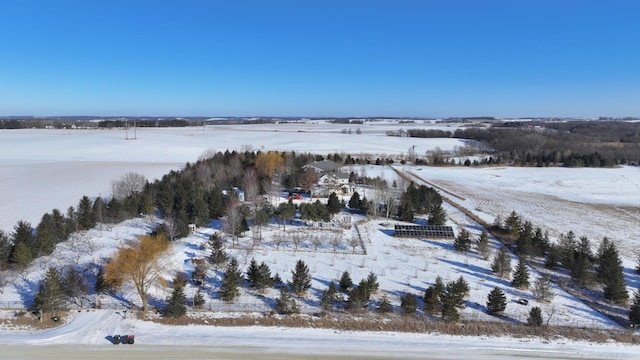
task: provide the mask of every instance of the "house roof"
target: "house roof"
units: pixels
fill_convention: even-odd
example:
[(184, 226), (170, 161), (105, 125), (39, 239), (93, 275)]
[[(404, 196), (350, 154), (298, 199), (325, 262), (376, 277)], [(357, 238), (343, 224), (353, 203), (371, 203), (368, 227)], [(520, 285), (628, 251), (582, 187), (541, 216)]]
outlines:
[(341, 165), (333, 161), (329, 160), (324, 160), (320, 161), (314, 161), (313, 163), (305, 165), (304, 168), (308, 167), (312, 167), (317, 169), (321, 171), (328, 172), (334, 171), (340, 168), (342, 166)]

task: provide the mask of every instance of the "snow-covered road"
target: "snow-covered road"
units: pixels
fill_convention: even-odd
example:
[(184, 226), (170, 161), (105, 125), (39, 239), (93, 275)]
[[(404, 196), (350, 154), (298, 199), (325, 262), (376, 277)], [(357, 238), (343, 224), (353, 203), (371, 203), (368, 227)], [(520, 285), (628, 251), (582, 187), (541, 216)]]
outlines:
[[(379, 332), (346, 332), (327, 329), (263, 327), (166, 326), (150, 322), (127, 318), (122, 313), (109, 310), (93, 310), (75, 313), (70, 321), (56, 328), (42, 331), (3, 331), (0, 335), (3, 359), (29, 359), (36, 358), (71, 359), (78, 358), (110, 359), (114, 358), (139, 359), (145, 358), (232, 359), (387, 359), (471, 359), (537, 359), (541, 358), (556, 359), (640, 359), (638, 348), (619, 344), (596, 344), (585, 342), (572, 342), (560, 340), (545, 341), (535, 338), (520, 339), (497, 337), (493, 338), (465, 337), (444, 335)], [(136, 334), (136, 345), (113, 345), (110, 337), (117, 334)]]

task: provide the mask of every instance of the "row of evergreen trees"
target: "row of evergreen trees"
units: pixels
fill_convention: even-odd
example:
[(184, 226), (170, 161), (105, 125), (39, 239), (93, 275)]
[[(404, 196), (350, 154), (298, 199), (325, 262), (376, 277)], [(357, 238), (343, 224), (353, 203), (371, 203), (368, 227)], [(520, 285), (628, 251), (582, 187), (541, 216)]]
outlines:
[(604, 298), (614, 304), (625, 304), (629, 297), (626, 286), (621, 258), (615, 244), (605, 236), (598, 245), (597, 252), (593, 254), (591, 241), (584, 236), (578, 239), (573, 231), (561, 235), (555, 244), (550, 243), (548, 234), (543, 232), (538, 226), (534, 231), (530, 221), (522, 221), (520, 216), (514, 211), (502, 222), (499, 217), (493, 225), (493, 230), (501, 234), (502, 238), (506, 239), (516, 253), (522, 257), (542, 257), (546, 268), (551, 270), (564, 269), (568, 272), (573, 283), (584, 288), (589, 288), (595, 285), (602, 285)]

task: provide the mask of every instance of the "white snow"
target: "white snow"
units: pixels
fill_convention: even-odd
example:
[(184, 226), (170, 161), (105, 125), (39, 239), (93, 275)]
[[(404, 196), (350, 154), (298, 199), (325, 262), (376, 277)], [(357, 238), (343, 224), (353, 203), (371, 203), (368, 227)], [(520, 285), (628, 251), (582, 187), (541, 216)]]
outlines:
[[(37, 225), (41, 215), (55, 208), (75, 207), (81, 196), (109, 196), (111, 181), (132, 170), (153, 179), (196, 160), (206, 149), (271, 149), (331, 153), (370, 153), (380, 157), (404, 154), (413, 143), (419, 144), (418, 155), (437, 146), (446, 150), (462, 144), (458, 140), (393, 138), (383, 135), (387, 128), (361, 126), (363, 134), (341, 134), (343, 128), (357, 129), (354, 125), (305, 124), (251, 125), (177, 129), (137, 129), (138, 140), (124, 140), (123, 130), (34, 130), (0, 131), (0, 228), (9, 231), (20, 218)], [(540, 339), (472, 338), (418, 334), (339, 332), (331, 330), (250, 327), (220, 328), (205, 326), (170, 327), (124, 317), (115, 309), (76, 312), (72, 321), (58, 328), (44, 331), (21, 331), (0, 327), (1, 344), (47, 344), (52, 347), (78, 344), (112, 346), (105, 336), (135, 332), (138, 342), (135, 346), (152, 352), (165, 345), (168, 354), (202, 347), (203, 355), (227, 346), (253, 357), (265, 352), (284, 356), (288, 354), (371, 356), (407, 358), (492, 358), (496, 356), (568, 358), (631, 358), (636, 348), (617, 344), (598, 345), (559, 339), (544, 343)], [(243, 238), (236, 249), (227, 248), (245, 270), (250, 260), (264, 261), (287, 282), (298, 259), (304, 260), (313, 276), (312, 288), (304, 299), (298, 299), (305, 313), (317, 310), (320, 293), (346, 270), (356, 283), (370, 272), (377, 274), (381, 291), (375, 298), (386, 294), (396, 307), (404, 291), (421, 296), (438, 274), (448, 281), (463, 276), (470, 283), (470, 296), (463, 317), (495, 321), (484, 309), (487, 294), (495, 285), (503, 288), (509, 301), (505, 316), (523, 322), (531, 306), (541, 306), (544, 311), (556, 311), (550, 323), (616, 329), (616, 325), (558, 287), (552, 304), (537, 303), (529, 291), (515, 290), (488, 270), (488, 263), (474, 254), (465, 255), (452, 252), (450, 242), (392, 238), (392, 223), (380, 220), (359, 224), (366, 248), (353, 250), (347, 240), (357, 235), (354, 228), (340, 231), (345, 240), (336, 251), (326, 242), (316, 252), (308, 240), (296, 251), (290, 242), (276, 250), (272, 235), (283, 232), (280, 226), (272, 223), (263, 233), (265, 240), (250, 250), (250, 237)], [(620, 232), (639, 232), (637, 217), (640, 192), (632, 190), (640, 184), (640, 168), (626, 167), (616, 169), (444, 168), (397, 166), (401, 171), (409, 171), (454, 193), (464, 206), (488, 218), (515, 210), (538, 225), (556, 232), (573, 230), (579, 235), (600, 234), (609, 228), (600, 224), (616, 224), (621, 231), (607, 235), (632, 250), (638, 238), (621, 238)], [(74, 264), (81, 267), (104, 262), (118, 247), (149, 231), (157, 220), (139, 218), (109, 228), (95, 229), (75, 236), (67, 243), (59, 245), (53, 255), (37, 260), (26, 273), (12, 275), (12, 283), (2, 288), (0, 303), (27, 303), (47, 267)], [(174, 270), (192, 271), (190, 259), (205, 256), (208, 252), (200, 247), (217, 225), (212, 228), (200, 228), (196, 234), (175, 243), (163, 260), (167, 265), (164, 276), (170, 280)], [(207, 308), (243, 313), (262, 313), (277, 296), (275, 289), (260, 296), (244, 288), (239, 303), (228, 306), (215, 298), (215, 287), (221, 275), (211, 269), (208, 275)], [(453, 207), (447, 207), (451, 224), (478, 234), (480, 230)], [(357, 173), (398, 180), (389, 166), (353, 167)], [(152, 289), (152, 304), (160, 304), (170, 291), (159, 286)], [(125, 300), (140, 303), (132, 287), (125, 287), (119, 295)], [(599, 222), (585, 222), (584, 212), (600, 208)], [(635, 253), (623, 252), (626, 267), (634, 268)], [(122, 307), (115, 299), (94, 297), (106, 306)], [(312, 232), (308, 226), (286, 226), (288, 231)], [(627, 283), (638, 283), (638, 276), (628, 271)], [(513, 299), (528, 298), (529, 306), (517, 305)], [(629, 212), (628, 218), (607, 210), (612, 208)], [(187, 285), (187, 297), (194, 295), (195, 287)], [(555, 220), (565, 210), (566, 221)], [(353, 223), (362, 219), (352, 216)]]

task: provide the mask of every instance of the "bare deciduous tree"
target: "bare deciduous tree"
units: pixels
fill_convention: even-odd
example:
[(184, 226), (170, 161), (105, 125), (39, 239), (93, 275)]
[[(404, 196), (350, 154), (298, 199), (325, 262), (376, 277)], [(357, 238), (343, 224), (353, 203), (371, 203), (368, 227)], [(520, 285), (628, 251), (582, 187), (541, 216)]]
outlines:
[(258, 193), (259, 189), (257, 177), (256, 172), (252, 169), (247, 169), (245, 172), (244, 178), (242, 186), (245, 194), (245, 200), (250, 201), (255, 203)]
[(138, 192), (142, 192), (147, 181), (144, 175), (137, 173), (133, 172), (129, 172), (121, 176), (120, 179), (112, 182), (112, 196), (118, 200), (122, 200), (126, 198), (132, 194)]

